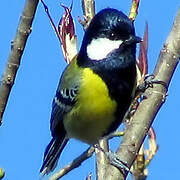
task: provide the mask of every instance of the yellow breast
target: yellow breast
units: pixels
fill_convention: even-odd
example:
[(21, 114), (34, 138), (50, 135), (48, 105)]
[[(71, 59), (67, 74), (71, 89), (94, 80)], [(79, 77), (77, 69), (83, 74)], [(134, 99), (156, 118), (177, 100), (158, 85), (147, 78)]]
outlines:
[(67, 132), (69, 137), (75, 138), (85, 142), (89, 144), (93, 144), (97, 142), (100, 137), (106, 132), (115, 118), (114, 115), (117, 105), (115, 101), (110, 98), (109, 95), (108, 89), (106, 85), (102, 79), (89, 68), (85, 68), (83, 71), (82, 81), (78, 91), (77, 102), (69, 113), (65, 116), (64, 121), (65, 128)]

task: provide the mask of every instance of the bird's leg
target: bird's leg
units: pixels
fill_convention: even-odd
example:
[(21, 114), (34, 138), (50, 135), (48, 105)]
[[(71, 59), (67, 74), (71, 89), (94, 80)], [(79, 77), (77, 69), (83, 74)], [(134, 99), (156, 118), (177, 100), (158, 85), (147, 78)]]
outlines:
[(128, 166), (127, 167), (127, 162), (122, 161), (118, 155), (114, 152), (111, 151), (107, 152), (102, 148), (101, 148), (99, 144), (95, 144), (94, 147), (101, 151), (106, 155), (109, 160), (109, 163), (114, 166), (118, 168), (123, 174), (125, 177), (130, 170)]
[(136, 91), (139, 92), (144, 92), (147, 88), (151, 87), (152, 89), (154, 83), (155, 84), (160, 84), (163, 85), (167, 90), (167, 86), (165, 82), (163, 81), (158, 80), (154, 79), (155, 77), (153, 74), (149, 75), (148, 73), (145, 77), (144, 82), (138, 86)]

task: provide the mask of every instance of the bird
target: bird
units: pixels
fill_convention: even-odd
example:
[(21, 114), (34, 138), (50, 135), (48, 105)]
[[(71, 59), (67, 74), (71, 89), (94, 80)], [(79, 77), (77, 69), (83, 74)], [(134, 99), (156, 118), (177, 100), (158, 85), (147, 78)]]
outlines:
[(126, 113), (129, 108), (134, 96), (136, 87), (136, 44), (141, 42), (141, 38), (137, 36), (136, 37), (134, 24), (123, 12), (113, 8), (105, 8), (97, 13), (92, 20), (85, 32), (79, 52), (67, 66), (61, 75), (57, 90), (52, 105), (52, 109), (50, 121), (50, 127), (52, 138), (45, 150), (42, 167), (41, 167), (40, 171), (43, 175), (48, 174), (57, 166), (57, 163), (60, 156), (69, 139), (74, 138), (90, 145), (97, 144), (99, 140), (116, 130), (120, 124), (121, 124)]

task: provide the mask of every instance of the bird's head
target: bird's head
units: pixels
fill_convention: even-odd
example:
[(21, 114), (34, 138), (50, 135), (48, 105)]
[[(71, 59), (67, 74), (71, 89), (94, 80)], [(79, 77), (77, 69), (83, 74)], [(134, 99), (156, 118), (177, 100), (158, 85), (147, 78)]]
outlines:
[(119, 48), (122, 44), (127, 45), (135, 44), (141, 41), (140, 37), (135, 36), (135, 31), (133, 23), (125, 14), (120, 11), (110, 8), (109, 8), (101, 10), (99, 13), (98, 12), (92, 20), (88, 28), (85, 33), (82, 44), (81, 49), (81, 51), (85, 51), (87, 54), (88, 58), (96, 60), (100, 60), (106, 58), (106, 56), (114, 50)]

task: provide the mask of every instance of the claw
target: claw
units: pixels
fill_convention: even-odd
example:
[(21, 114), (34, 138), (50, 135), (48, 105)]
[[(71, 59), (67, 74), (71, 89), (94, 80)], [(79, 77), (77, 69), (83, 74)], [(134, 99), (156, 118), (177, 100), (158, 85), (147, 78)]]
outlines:
[(107, 156), (110, 162), (110, 164), (116, 167), (122, 171), (124, 175), (127, 174), (130, 170), (128, 166), (127, 167), (127, 162), (122, 161), (120, 158), (115, 152), (110, 151), (105, 153)]
[(167, 86), (165, 82), (163, 81), (153, 79), (156, 77), (152, 74), (150, 76), (148, 73), (145, 77), (144, 82), (137, 87), (137, 91), (144, 92), (147, 88), (151, 87), (149, 88), (153, 88), (153, 84), (160, 84), (166, 88), (167, 90)]
[(104, 153), (107, 157), (109, 160), (110, 164), (116, 167), (123, 173), (124, 177), (125, 177), (130, 170), (127, 164), (127, 162), (122, 161), (118, 155), (114, 152), (111, 151), (107, 152), (102, 148), (98, 145), (100, 144), (95, 144), (94, 147), (98, 149)]

